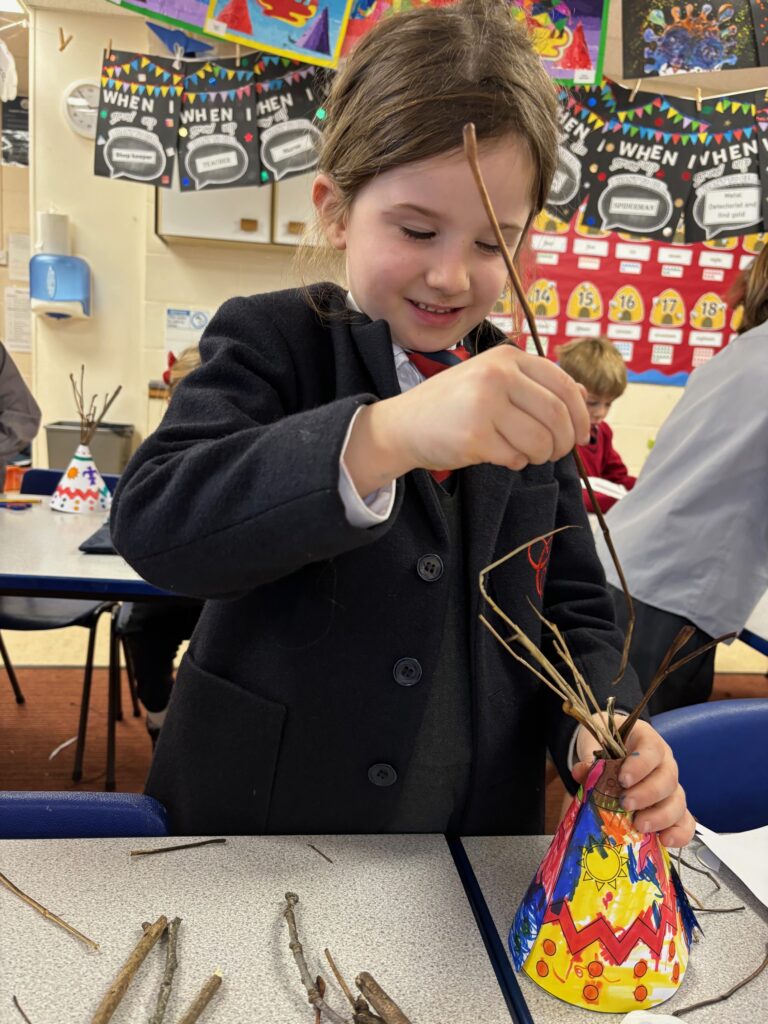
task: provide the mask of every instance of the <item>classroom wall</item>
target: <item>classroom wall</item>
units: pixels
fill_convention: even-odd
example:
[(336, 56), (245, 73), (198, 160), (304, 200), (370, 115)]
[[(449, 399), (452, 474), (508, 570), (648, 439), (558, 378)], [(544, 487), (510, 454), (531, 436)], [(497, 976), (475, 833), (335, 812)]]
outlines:
[[(94, 314), (91, 320), (53, 323), (42, 318), (33, 318), (32, 356), (17, 359), (23, 372), (32, 378), (33, 390), (43, 410), (43, 422), (73, 418), (75, 412), (67, 375), (86, 364), (88, 392), (109, 393), (120, 383), (124, 389), (109, 413), (110, 420), (135, 423), (138, 440), (158, 417), (147, 401), (147, 381), (160, 376), (165, 365), (165, 306), (216, 308), (226, 297), (290, 286), (294, 281), (291, 250), (231, 248), (212, 244), (168, 245), (154, 234), (154, 190), (138, 184), (95, 177), (92, 172), (93, 144), (67, 129), (60, 106), (63, 89), (75, 79), (98, 80), (102, 52), (110, 40), (115, 48), (159, 53), (160, 45), (141, 19), (116, 10), (115, 14), (34, 9), (31, 14), (29, 72), (33, 163), (29, 173), (15, 168), (2, 168), (2, 206), (4, 231), (34, 229), (34, 210), (55, 210), (71, 217), (73, 253), (86, 259), (92, 267)], [(633, 474), (638, 472), (648, 452), (648, 445), (682, 393), (679, 388), (632, 384), (610, 413), (617, 446)], [(59, 632), (48, 656), (38, 637), (31, 646), (21, 634), (13, 634), (11, 655), (21, 664), (48, 663), (65, 664)], [(735, 646), (724, 653), (723, 670), (764, 671), (767, 661)], [(71, 630), (71, 664), (82, 664), (82, 635)], [(35, 448), (35, 462), (45, 466), (47, 455), (42, 431)], [(73, 40), (59, 53), (59, 26)], [(24, 190), (29, 179), (29, 201)], [(97, 661), (104, 663), (103, 649)]]

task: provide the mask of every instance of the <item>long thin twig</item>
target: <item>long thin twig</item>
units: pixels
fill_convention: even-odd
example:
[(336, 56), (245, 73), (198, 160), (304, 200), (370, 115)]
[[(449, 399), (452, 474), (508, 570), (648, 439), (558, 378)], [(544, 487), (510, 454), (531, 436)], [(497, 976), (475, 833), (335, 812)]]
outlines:
[(181, 844), (143, 850), (138, 850), (130, 851), (130, 857), (146, 856), (200, 847), (215, 844), (222, 844), (226, 843), (226, 838), (213, 838), (185, 844)]
[(11, 892), (33, 908), (45, 918), (63, 929), (93, 950), (98, 951), (100, 947), (97, 943), (80, 932), (20, 889), (4, 875), (0, 872), (0, 883)]
[(644, 696), (631, 713), (623, 722), (620, 731), (622, 739), (626, 739), (633, 726), (646, 707), (660, 685), (667, 677), (690, 661), (716, 646), (721, 642), (734, 637), (735, 633), (725, 634), (708, 642), (673, 663), (672, 659), (687, 642), (696, 630), (693, 626), (687, 626), (682, 628), (666, 653)]
[(304, 955), (303, 948), (298, 936), (294, 908), (299, 901), (298, 895), (288, 891), (285, 895), (286, 905), (283, 912), (289, 931), (289, 947), (299, 970), (300, 976), (306, 990), (309, 1003), (314, 1007), (319, 1006), (333, 1024), (350, 1024), (350, 1021), (337, 1013), (326, 1003), (309, 971)]
[[(504, 260), (506, 268), (523, 311), (538, 355), (545, 356), (534, 317), (517, 270), (508, 249), (483, 178), (479, 163), (476, 133), (474, 124), (468, 123), (463, 128), (464, 151), (474, 177), (484, 207)], [(628, 607), (628, 619), (623, 650), (618, 672), (613, 682), (617, 683), (623, 676), (627, 667), (635, 618), (634, 607), (625, 576), (602, 512), (596, 499), (586, 470), (576, 446), (572, 453), (581, 480), (588, 494), (617, 572)]]
[(546, 619), (532, 603), (531, 608), (553, 637), (553, 645), (575, 680), (575, 686), (570, 684), (546, 656), (496, 602), (488, 591), (487, 580), (489, 573), (533, 544), (546, 540), (567, 527), (561, 527), (520, 545), (482, 570), (479, 575), (479, 589), (484, 600), (511, 630), (514, 638), (522, 647), (535, 664), (531, 664), (511, 647), (484, 616), (480, 614), (480, 621), (516, 660), (523, 664), (541, 681), (562, 699), (564, 711), (576, 720), (593, 735), (606, 756), (621, 757), (627, 756), (624, 744), (615, 730), (615, 719), (612, 732), (610, 720), (606, 722), (586, 681), (581, 674), (569, 652), (564, 638), (556, 624)]
[(74, 375), (70, 373), (70, 379), (75, 400), (77, 411), (80, 418), (80, 436), (81, 444), (88, 445), (107, 412), (122, 389), (122, 385), (118, 386), (111, 396), (105, 395), (104, 402), (101, 413), (97, 415), (97, 395), (93, 395), (86, 412), (84, 397), (84, 365), (81, 364), (80, 379), (79, 386), (76, 381)]
[(23, 1019), (27, 1024), (32, 1024), (30, 1019), (25, 1012), (21, 1006), (15, 994), (14, 994), (12, 998), (13, 1005), (14, 1005)]
[(178, 966), (177, 951), (177, 945), (178, 931), (181, 921), (180, 917), (176, 917), (168, 924), (167, 933), (166, 964), (157, 999), (155, 1011), (150, 1020), (149, 1024), (162, 1024), (170, 996), (176, 970)]
[(142, 936), (123, 965), (102, 999), (92, 1019), (91, 1024), (105, 1024), (110, 1020), (134, 976), (148, 954), (167, 928), (167, 919), (161, 915), (149, 928), (144, 931)]
[(222, 983), (222, 975), (218, 967), (203, 986), (186, 1012), (180, 1019), (178, 1024), (194, 1024), (199, 1018), (218, 990)]
[(767, 946), (766, 956), (759, 967), (748, 976), (723, 994), (673, 1011), (675, 1016), (680, 1016), (705, 1007), (719, 1003), (726, 1000), (761, 974), (768, 966), (768, 948)]
[[(704, 875), (714, 884), (715, 888), (719, 891), (721, 886), (714, 874), (712, 874), (709, 870), (693, 865), (682, 857), (682, 848), (679, 849), (678, 856), (678, 864), (682, 864), (688, 869)], [(679, 868), (678, 869), (678, 873), (680, 873)]]

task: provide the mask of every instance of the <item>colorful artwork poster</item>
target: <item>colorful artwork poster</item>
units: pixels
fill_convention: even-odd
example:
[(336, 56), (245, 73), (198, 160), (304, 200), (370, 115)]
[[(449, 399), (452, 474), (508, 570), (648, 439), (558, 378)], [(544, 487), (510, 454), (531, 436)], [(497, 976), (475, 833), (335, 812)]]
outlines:
[(316, 167), (321, 137), (320, 125), (324, 116), (322, 105), (326, 90), (324, 75), (320, 70), (306, 67), (279, 78), (258, 81), (254, 84), (256, 120), (259, 138), (262, 183), (273, 182), (305, 173)]
[(585, 170), (591, 163), (590, 157), (599, 144), (598, 132), (606, 123), (601, 116), (602, 110), (597, 104), (597, 97), (579, 99), (564, 90), (560, 94), (559, 120), (561, 133), (558, 148), (558, 162), (545, 206), (552, 215), (566, 221), (570, 220), (583, 201), (587, 186)]
[(760, 66), (768, 66), (768, 0), (750, 0), (756, 45)]
[(253, 48), (320, 66), (333, 66), (337, 64), (353, 0), (210, 0), (205, 27), (207, 33)]
[(249, 71), (207, 62), (185, 79), (178, 133), (179, 180), (181, 191), (197, 191), (206, 188), (225, 188), (249, 186), (261, 184), (255, 109), (253, 101), (253, 74)]
[(513, 0), (511, 7), (513, 15), (527, 24), (535, 47), (549, 73), (554, 79), (567, 83), (591, 84), (600, 81), (602, 69), (607, 24), (608, 0)]
[(636, 78), (692, 72), (711, 72), (759, 66), (749, 0), (733, 0), (719, 4), (703, 2), (683, 3), (678, 0), (634, 0), (622, 4), (623, 72), (625, 78)]
[(208, 0), (144, 0), (109, 0), (120, 6), (139, 13), (150, 19), (199, 33), (203, 30), (208, 8)]
[(681, 131), (680, 113), (664, 97), (655, 97), (649, 101), (630, 109), (619, 111), (605, 124), (593, 164), (589, 166), (591, 187), (584, 216), (587, 225), (605, 230), (621, 230), (634, 235), (672, 241), (689, 194), (692, 172), (700, 148), (699, 135), (705, 128), (704, 122), (689, 121), (688, 129)]
[(739, 316), (728, 308), (725, 297), (738, 272), (749, 265), (768, 239), (765, 233), (728, 238), (717, 237), (700, 244), (685, 244), (682, 224), (670, 243), (588, 226), (581, 211), (568, 225), (543, 212), (536, 220), (531, 238), (535, 261), (528, 274), (528, 296), (547, 355), (556, 360), (556, 346), (574, 339), (604, 335), (613, 341), (625, 361), (630, 381), (682, 386), (692, 370), (713, 356), (734, 338)]
[(719, 100), (707, 115), (710, 127), (705, 139), (699, 146), (691, 180), (691, 190), (687, 199), (685, 215), (685, 237), (687, 242), (700, 242), (714, 238), (761, 232), (764, 224), (763, 182), (768, 178), (761, 179), (761, 134), (756, 118), (756, 106), (743, 96)]
[(176, 140), (183, 88), (183, 73), (174, 69), (172, 59), (164, 60), (132, 52), (112, 51), (103, 55), (94, 163), (95, 175), (139, 182), (165, 188), (171, 187), (176, 151)]

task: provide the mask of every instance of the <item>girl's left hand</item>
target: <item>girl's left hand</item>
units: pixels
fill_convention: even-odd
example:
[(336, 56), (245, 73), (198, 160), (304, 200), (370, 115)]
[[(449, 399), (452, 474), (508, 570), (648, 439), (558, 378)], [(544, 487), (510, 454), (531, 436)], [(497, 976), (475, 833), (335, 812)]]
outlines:
[[(681, 847), (687, 845), (693, 837), (696, 822), (687, 808), (685, 794), (678, 780), (678, 768), (670, 747), (648, 722), (637, 720), (626, 744), (628, 753), (619, 775), (619, 781), (625, 788), (621, 802), (625, 810), (634, 812), (634, 823), (639, 832), (658, 832), (661, 842), (668, 847)], [(594, 737), (582, 726), (577, 736), (576, 753), (578, 763), (573, 766), (572, 775), (577, 782), (583, 782), (593, 762), (593, 754), (596, 744)]]

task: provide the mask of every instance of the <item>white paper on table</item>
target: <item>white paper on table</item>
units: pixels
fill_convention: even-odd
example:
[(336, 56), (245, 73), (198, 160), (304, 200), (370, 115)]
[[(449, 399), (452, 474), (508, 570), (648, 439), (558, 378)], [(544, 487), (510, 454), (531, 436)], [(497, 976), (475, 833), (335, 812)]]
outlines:
[(608, 480), (604, 478), (589, 476), (588, 480), (594, 492), (618, 499), (626, 495), (627, 491), (626, 487), (616, 482)]
[(705, 844), (753, 893), (764, 905), (768, 908), (768, 826), (740, 833), (718, 834), (697, 823), (696, 832)]

